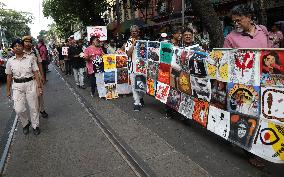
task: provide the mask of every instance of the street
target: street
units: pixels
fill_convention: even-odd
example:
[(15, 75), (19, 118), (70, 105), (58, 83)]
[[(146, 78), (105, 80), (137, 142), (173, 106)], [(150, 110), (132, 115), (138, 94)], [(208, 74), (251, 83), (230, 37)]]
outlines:
[[(45, 87), (45, 100), (46, 110), (49, 115), (48, 119), (40, 119), (41, 134), (36, 137), (32, 134), (31, 127), (29, 136), (23, 135), (21, 124), (18, 123), (2, 176), (25, 176), (29, 177), (34, 176), (138, 176), (165, 176), (226, 177), (230, 176), (239, 177), (284, 177), (283, 165), (267, 162), (265, 169), (258, 169), (250, 165), (245, 154), (240, 148), (232, 146), (227, 142), (193, 122), (181, 120), (181, 116), (176, 114), (172, 119), (165, 117), (164, 104), (149, 96), (145, 96), (145, 107), (139, 112), (133, 112), (133, 99), (131, 95), (122, 96), (114, 100), (107, 100), (96, 97), (91, 98), (89, 86), (86, 90), (76, 88), (73, 76), (64, 76), (56, 66), (50, 66), (51, 72), (47, 74), (48, 81)], [(5, 96), (5, 85), (1, 84), (0, 105), (0, 135), (1, 139), (0, 148), (2, 154), (15, 117), (10, 103)]]

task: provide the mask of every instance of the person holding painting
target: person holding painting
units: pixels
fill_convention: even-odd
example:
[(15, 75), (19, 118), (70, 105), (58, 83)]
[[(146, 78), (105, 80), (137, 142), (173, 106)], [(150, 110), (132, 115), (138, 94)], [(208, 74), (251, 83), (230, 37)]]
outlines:
[(136, 53), (134, 50), (137, 40), (139, 40), (139, 33), (140, 31), (138, 26), (134, 25), (130, 28), (131, 37), (127, 40), (127, 42), (125, 48), (126, 53), (129, 58), (130, 69), (131, 75), (130, 73), (130, 78), (132, 89), (134, 101), (134, 111), (140, 111), (143, 106), (144, 106), (143, 93), (139, 92), (134, 89), (134, 83), (135, 75), (134, 70), (133, 63), (135, 63), (136, 57)]
[[(253, 14), (251, 9), (246, 5), (237, 5), (232, 9), (230, 14), (235, 26), (233, 27), (235, 28), (225, 39), (223, 47), (226, 48), (271, 48), (272, 44), (270, 40), (269, 39), (269, 34), (266, 27), (261, 25), (257, 25), (253, 22), (252, 17)], [(245, 150), (245, 152), (247, 155), (249, 159), (249, 163), (256, 167), (265, 167), (264, 160), (257, 156)]]

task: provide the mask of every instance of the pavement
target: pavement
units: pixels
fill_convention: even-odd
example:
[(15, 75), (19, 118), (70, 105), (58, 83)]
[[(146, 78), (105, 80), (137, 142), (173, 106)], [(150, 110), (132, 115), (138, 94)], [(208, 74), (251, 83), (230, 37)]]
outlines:
[(30, 134), (25, 136), (22, 132), (22, 127), (18, 123), (13, 139), (2, 176), (12, 177), (65, 176), (71, 177), (86, 176), (121, 176), (125, 177), (132, 176), (182, 176), (207, 177), (211, 176), (206, 170), (183, 153), (179, 152), (163, 138), (133, 117), (131, 107), (126, 111), (117, 106), (112, 100), (106, 100), (98, 98), (91, 98), (90, 93), (86, 90), (80, 90), (75, 87), (70, 78), (63, 80), (61, 75), (51, 66), (51, 71), (48, 75), (48, 81), (45, 87), (45, 101), (46, 109), (49, 115), (48, 119), (41, 118), (40, 122), (41, 134), (38, 136), (34, 136), (30, 127)]

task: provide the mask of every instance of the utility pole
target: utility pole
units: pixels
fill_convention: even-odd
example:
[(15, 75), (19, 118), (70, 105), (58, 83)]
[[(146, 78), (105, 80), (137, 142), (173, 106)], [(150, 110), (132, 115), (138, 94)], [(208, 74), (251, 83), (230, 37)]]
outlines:
[(185, 4), (184, 0), (182, 0), (182, 25), (184, 28), (185, 20), (185, 13), (184, 15), (185, 11)]

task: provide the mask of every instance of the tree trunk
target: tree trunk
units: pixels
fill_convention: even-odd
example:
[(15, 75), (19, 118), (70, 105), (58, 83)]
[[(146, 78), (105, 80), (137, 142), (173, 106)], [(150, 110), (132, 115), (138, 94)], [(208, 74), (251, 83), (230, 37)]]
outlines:
[(191, 0), (193, 9), (198, 18), (200, 18), (202, 22), (209, 34), (210, 42), (210, 48), (218, 48), (223, 46), (224, 39), (222, 26), (221, 23), (218, 18), (217, 13), (216, 13), (210, 0)]

